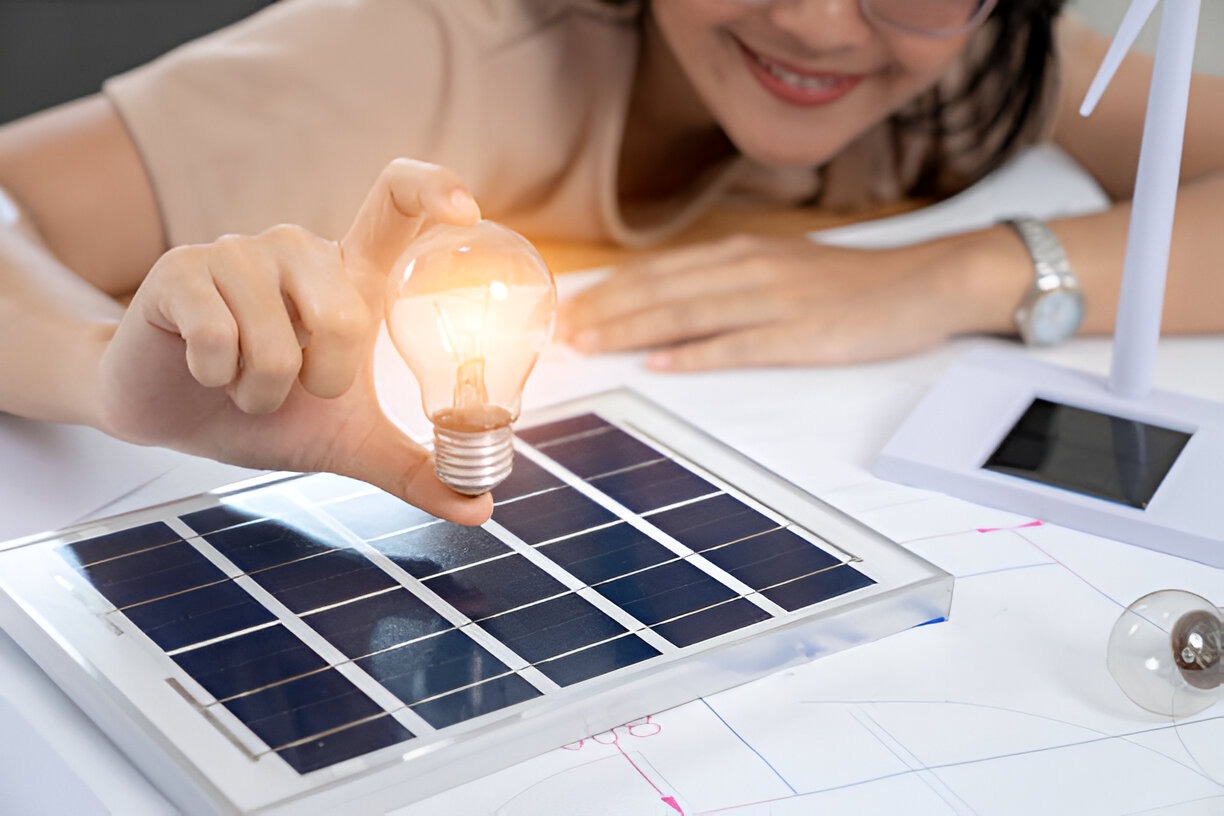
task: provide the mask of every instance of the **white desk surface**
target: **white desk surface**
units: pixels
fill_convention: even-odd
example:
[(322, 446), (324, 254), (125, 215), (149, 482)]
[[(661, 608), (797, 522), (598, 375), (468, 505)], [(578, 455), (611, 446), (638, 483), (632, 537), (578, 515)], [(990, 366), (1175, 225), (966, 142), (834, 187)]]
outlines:
[[(1144, 711), (1126, 699), (1105, 668), (1106, 641), (1113, 622), (1130, 602), (1151, 591), (1178, 587), (1224, 605), (1224, 571), (960, 500), (875, 479), (869, 467), (884, 443), (944, 368), (974, 346), (1009, 343), (976, 338), (900, 361), (840, 368), (736, 371), (694, 375), (656, 375), (643, 370), (639, 354), (580, 359), (564, 348), (549, 349), (528, 384), (526, 409), (619, 386), (630, 386), (766, 466), (957, 576), (950, 620), (903, 632), (653, 716), (553, 751), (452, 791), (394, 811), (395, 816), (701, 814), (752, 816), (826, 813), (1151, 815), (1196, 816), (1224, 813), (1224, 701), (1177, 724)], [(172, 453), (123, 445), (86, 429), (43, 425), (0, 415), (0, 541), (178, 498), (242, 479), (251, 473)], [(174, 813), (171, 807), (18, 647), (0, 631), (0, 814), (142, 815)], [(952, 202), (828, 239), (881, 244), (975, 226), (1014, 211), (1049, 215), (1101, 206), (1099, 190), (1067, 169), (1065, 157), (1042, 149)], [(1154, 376), (1156, 387), (1224, 403), (1224, 336), (1162, 340)], [(415, 435), (428, 435), (415, 386), (386, 342), (379, 345), (380, 390), (390, 412)], [(1112, 342), (1096, 337), (1031, 355), (1097, 375), (1108, 372)]]
[[(968, 340), (907, 360), (844, 368), (675, 375), (647, 374), (635, 354), (580, 360), (565, 349), (550, 350), (530, 382), (527, 407), (627, 384), (796, 483), (957, 575), (951, 617), (651, 717), (640, 723), (538, 757), (473, 784), (403, 808), (396, 814), (775, 814), (904, 812), (910, 814), (1216, 814), (1224, 812), (1224, 702), (1177, 725), (1140, 710), (1117, 689), (1104, 664), (1106, 637), (1121, 608), (1148, 591), (1183, 588), (1224, 604), (1224, 571), (876, 479), (868, 471), (876, 452), (930, 383), (961, 353), (991, 340)], [(160, 814), (174, 811), (7, 636), (0, 634), (0, 813)], [(136, 447), (117, 453), (114, 442), (70, 429), (0, 419), (0, 447), (22, 445), (28, 456), (0, 458), (5, 535), (27, 534), (12, 487), (75, 472), (105, 450), (114, 464), (107, 478), (115, 500), (82, 513), (78, 498), (45, 496), (37, 523), (59, 526), (179, 497), (240, 479), (249, 472)], [(1156, 386), (1224, 402), (1224, 338), (1178, 338), (1161, 343)], [(1108, 370), (1111, 343), (1088, 338), (1039, 357), (1098, 374)], [(412, 383), (393, 370), (382, 377), (387, 397), (409, 427), (421, 422)]]

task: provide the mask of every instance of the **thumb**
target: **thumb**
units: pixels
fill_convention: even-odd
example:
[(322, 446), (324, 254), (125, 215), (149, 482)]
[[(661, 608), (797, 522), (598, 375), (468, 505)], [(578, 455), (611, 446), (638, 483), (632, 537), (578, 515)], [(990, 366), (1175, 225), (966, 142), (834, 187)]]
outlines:
[(432, 221), (464, 225), (477, 223), (481, 217), (479, 208), (471, 194), (456, 174), (441, 166), (417, 160), (399, 158), (386, 166), (367, 195), (347, 233), (341, 241), (341, 251), (348, 265), (359, 264), (360, 268), (384, 275), (426, 225)]
[(457, 493), (438, 479), (434, 469), (433, 458), (429, 452), (406, 436), (392, 421), (379, 414), (357, 448), (346, 452), (344, 461), (334, 462), (327, 468), (336, 473), (365, 481), (414, 505), (435, 516), (464, 525), (480, 525), (490, 517), (493, 509), (491, 493), (473, 497)]

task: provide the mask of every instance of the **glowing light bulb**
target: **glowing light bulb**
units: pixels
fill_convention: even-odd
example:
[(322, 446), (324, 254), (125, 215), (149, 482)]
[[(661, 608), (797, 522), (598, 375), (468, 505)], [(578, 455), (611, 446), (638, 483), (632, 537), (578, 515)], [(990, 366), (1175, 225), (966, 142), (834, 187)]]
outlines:
[(1116, 682), (1135, 703), (1152, 712), (1173, 717), (1184, 717), (1201, 711), (1219, 699), (1224, 682), (1224, 620), (1222, 611), (1200, 596), (1180, 590), (1163, 590), (1143, 596), (1128, 607), (1114, 625), (1108, 644), (1107, 665)]
[(526, 239), (504, 226), (485, 220), (473, 226), (436, 225), (423, 232), (400, 260), (388, 283), (386, 318), (390, 337), (419, 382), (424, 410), (434, 426), (436, 470), (440, 479), (458, 492), (472, 496), (488, 491), (510, 475), (513, 455), (512, 424), (520, 413), (522, 390), (540, 352), (552, 335), (557, 299), (554, 281), (544, 261)]

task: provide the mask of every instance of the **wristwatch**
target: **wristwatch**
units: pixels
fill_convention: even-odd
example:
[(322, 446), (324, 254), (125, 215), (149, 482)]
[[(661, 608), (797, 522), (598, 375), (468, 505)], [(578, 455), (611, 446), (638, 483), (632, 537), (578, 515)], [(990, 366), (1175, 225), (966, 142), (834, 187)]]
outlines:
[(1028, 217), (1017, 217), (1001, 222), (1014, 229), (1026, 246), (1034, 265), (1034, 283), (1021, 300), (1014, 313), (1014, 319), (1019, 334), (1024, 343), (1031, 346), (1051, 346), (1064, 342), (1075, 334), (1082, 322), (1084, 309), (1082, 293), (1063, 249), (1055, 234), (1041, 221)]

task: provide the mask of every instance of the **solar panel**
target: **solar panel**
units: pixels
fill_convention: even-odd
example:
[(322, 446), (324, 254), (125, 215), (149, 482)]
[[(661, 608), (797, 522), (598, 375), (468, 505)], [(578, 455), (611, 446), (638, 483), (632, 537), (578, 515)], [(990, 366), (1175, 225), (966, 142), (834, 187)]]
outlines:
[(518, 423), (514, 474), (495, 491), (493, 520), (473, 529), (444, 522), (362, 483), (327, 474), (271, 476), (186, 500), (11, 543), (0, 550), (0, 623), (186, 813), (324, 813), (337, 807), (375, 810), (407, 803), (595, 732), (818, 656), (947, 615), (952, 578), (631, 392), (617, 391), (535, 412)]

